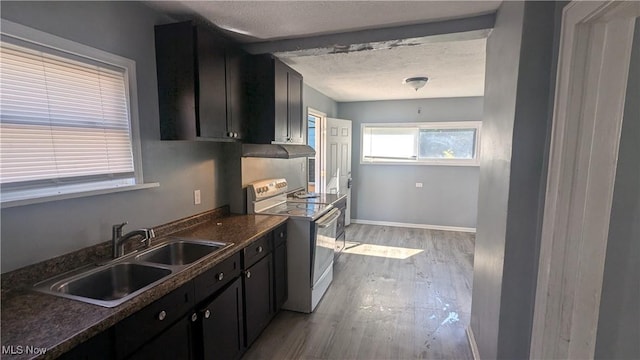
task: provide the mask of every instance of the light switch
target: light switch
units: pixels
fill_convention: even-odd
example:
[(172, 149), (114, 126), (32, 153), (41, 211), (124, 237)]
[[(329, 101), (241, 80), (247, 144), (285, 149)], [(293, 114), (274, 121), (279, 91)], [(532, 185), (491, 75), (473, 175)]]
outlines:
[(415, 185), (416, 188), (421, 188), (423, 187), (423, 183), (421, 182), (417, 182)]
[(199, 190), (194, 190), (194, 204), (197, 205), (201, 204), (201, 191)]

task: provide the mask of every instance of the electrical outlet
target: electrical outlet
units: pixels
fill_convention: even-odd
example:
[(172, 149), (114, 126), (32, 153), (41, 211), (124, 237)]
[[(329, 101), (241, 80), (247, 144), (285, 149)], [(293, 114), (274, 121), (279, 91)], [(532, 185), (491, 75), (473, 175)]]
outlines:
[(201, 204), (201, 191), (199, 190), (194, 190), (194, 204), (197, 205)]
[(417, 182), (415, 185), (416, 188), (421, 188), (423, 187), (423, 183), (421, 182)]

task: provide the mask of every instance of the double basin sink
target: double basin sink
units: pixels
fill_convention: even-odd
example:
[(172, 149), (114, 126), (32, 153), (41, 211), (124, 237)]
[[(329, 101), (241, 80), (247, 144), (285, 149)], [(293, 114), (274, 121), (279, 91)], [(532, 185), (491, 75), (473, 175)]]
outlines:
[(165, 242), (140, 252), (134, 252), (105, 264), (86, 268), (49, 279), (35, 285), (35, 290), (46, 293), (106, 307), (114, 307), (155, 286), (169, 278), (178, 274), (209, 255), (230, 247), (233, 243), (226, 243), (210, 241), (178, 238), (173, 238)]

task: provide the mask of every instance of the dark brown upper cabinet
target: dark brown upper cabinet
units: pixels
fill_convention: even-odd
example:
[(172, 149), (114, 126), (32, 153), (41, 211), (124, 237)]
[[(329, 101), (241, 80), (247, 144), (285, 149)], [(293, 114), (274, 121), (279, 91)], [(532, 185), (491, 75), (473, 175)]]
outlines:
[(251, 79), (247, 86), (249, 95), (249, 142), (262, 144), (277, 143), (305, 144), (305, 122), (303, 118), (303, 76), (272, 55), (258, 55), (249, 57)]
[(245, 135), (245, 79), (247, 54), (236, 45), (214, 30), (190, 22), (185, 22), (155, 26), (156, 61), (157, 69), (161, 140), (194, 140), (198, 139), (227, 140), (242, 139)]

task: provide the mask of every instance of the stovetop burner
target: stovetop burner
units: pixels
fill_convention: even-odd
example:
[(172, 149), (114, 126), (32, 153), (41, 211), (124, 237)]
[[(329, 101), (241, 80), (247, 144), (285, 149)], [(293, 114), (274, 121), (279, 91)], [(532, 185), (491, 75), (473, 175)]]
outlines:
[(332, 208), (332, 205), (305, 203), (291, 203), (287, 202), (269, 208), (259, 212), (263, 214), (282, 215), (286, 215), (291, 217), (308, 219), (310, 220), (314, 220), (320, 217)]
[(291, 217), (300, 218), (307, 220), (315, 220), (323, 215), (333, 207), (330, 202), (326, 202), (326, 194), (299, 192), (303, 198), (294, 199), (291, 193), (287, 195), (288, 186), (285, 179), (267, 179), (249, 184), (247, 188), (247, 208), (249, 213), (256, 213), (278, 215), (286, 215)]

